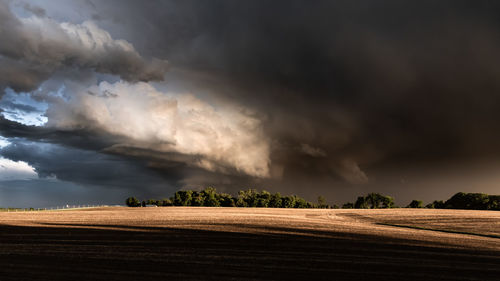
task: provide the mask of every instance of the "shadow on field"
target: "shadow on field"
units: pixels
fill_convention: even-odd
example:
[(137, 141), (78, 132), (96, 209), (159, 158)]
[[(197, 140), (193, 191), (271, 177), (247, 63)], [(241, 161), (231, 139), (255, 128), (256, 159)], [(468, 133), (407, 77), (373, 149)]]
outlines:
[(488, 234), (476, 233), (468, 231), (462, 231), (443, 229), (438, 229), (426, 227), (417, 226), (409, 225), (405, 225), (386, 223), (375, 223), (378, 225), (390, 226), (394, 227), (405, 228), (423, 230), (438, 232), (446, 233), (461, 234), (476, 236), (481, 237), (500, 239), (500, 235), (492, 234)]
[(223, 280), (227, 279), (242, 280), (275, 280), (279, 279), (324, 280), (498, 280), (500, 259), (499, 252), (476, 251), (447, 248), (442, 245), (417, 245), (414, 240), (386, 239), (380, 236), (279, 227), (252, 225), (231, 225), (237, 232), (198, 230), (169, 227), (129, 226), (117, 225), (52, 225), (45, 227), (12, 226), (0, 225), (0, 280), (170, 280), (202, 279)]

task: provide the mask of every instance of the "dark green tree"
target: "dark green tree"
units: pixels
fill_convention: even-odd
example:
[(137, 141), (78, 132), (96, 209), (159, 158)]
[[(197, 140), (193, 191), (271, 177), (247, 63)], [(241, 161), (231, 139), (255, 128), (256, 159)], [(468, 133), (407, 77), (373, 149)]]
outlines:
[(352, 209), (354, 208), (354, 204), (352, 202), (348, 202), (342, 205), (342, 209)]
[(204, 200), (205, 202), (204, 194), (200, 192), (194, 191), (193, 191), (192, 195), (191, 206), (204, 206)]
[(193, 191), (189, 190), (185, 191), (177, 191), (174, 195), (173, 200), (172, 200), (175, 206), (191, 206), (192, 197)]
[(286, 196), (281, 198), (283, 199), (281, 200), (282, 204), (281, 207), (284, 208), (294, 208), (295, 206), (295, 196)]
[(270, 201), (268, 207), (275, 208), (280, 208), (282, 206), (282, 202), (281, 195), (278, 191), (277, 193), (271, 195)]
[[(258, 203), (258, 192), (254, 189), (250, 189), (246, 190), (243, 190), (239, 191), (238, 196), (238, 203), (239, 201), (241, 206), (242, 205), (246, 205), (243, 207), (256, 207)], [(244, 202), (245, 203), (240, 202), (240, 199)]]
[(248, 207), (248, 204), (247, 203), (243, 198), (239, 197), (236, 200), (236, 206), (239, 207)]
[(171, 200), (167, 198), (161, 200), (159, 200), (159, 204), (161, 204), (158, 206), (172, 206), (173, 204)]
[(317, 207), (320, 208), (326, 208), (327, 206), (326, 202), (326, 198), (320, 195), (319, 197), (318, 195), (317, 204), (318, 202)]
[(490, 210), (500, 210), (500, 195), (491, 195), (490, 194), (489, 199), (487, 206), (487, 209)]
[(296, 208), (311, 208), (312, 206), (312, 204), (308, 202), (304, 199), (295, 195), (294, 194), (294, 199), (295, 203), (293, 207)]
[(382, 208), (393, 208), (395, 207), (394, 202), (394, 198), (390, 196), (382, 196)]
[(140, 202), (136, 197), (131, 197), (127, 198), (125, 202), (128, 207), (139, 207), (141, 203)]
[(453, 196), (445, 202), (445, 207), (452, 209), (465, 209), (484, 210), (488, 209), (489, 195), (481, 193), (469, 193), (459, 192)]
[(359, 209), (367, 209), (368, 207), (368, 203), (364, 196), (359, 196), (355, 202), (354, 204), (354, 208)]
[(377, 193), (370, 193), (363, 197), (363, 196), (358, 197), (354, 205), (355, 208), (365, 209), (368, 208), (374, 209), (379, 208), (393, 208), (394, 206), (394, 199), (390, 196), (385, 196), (381, 194)]
[(201, 192), (204, 199), (204, 206), (212, 207), (216, 207), (220, 206), (220, 203), (217, 197), (216, 189), (211, 187), (208, 187)]
[(438, 201), (436, 200), (431, 203), (430, 203), (425, 206), (426, 208), (439, 209), (444, 209), (445, 207), (445, 205), (443, 201), (441, 200)]
[(419, 200), (412, 200), (407, 206), (407, 208), (423, 208), (423, 201)]
[(220, 195), (219, 193), (219, 198), (220, 206), (225, 207), (235, 207), (236, 205), (236, 203), (233, 197), (229, 194), (225, 193), (221, 193)]
[(271, 195), (268, 191), (264, 190), (259, 194), (257, 196), (257, 207), (268, 207), (271, 199)]

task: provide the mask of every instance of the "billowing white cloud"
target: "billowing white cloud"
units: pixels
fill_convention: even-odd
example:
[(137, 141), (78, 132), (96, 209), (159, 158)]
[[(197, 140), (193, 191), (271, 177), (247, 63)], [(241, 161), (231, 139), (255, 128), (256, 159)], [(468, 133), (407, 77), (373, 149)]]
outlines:
[(36, 172), (34, 168), (27, 163), (22, 161), (14, 161), (0, 157), (0, 181), (15, 180), (25, 180), (34, 179), (38, 178), (38, 174)]
[(48, 120), (47, 126), (67, 130), (86, 128), (124, 137), (127, 142), (116, 144), (131, 147), (160, 152), (170, 152), (194, 156), (197, 160), (192, 164), (213, 171), (225, 172), (229, 168), (233, 168), (241, 172), (252, 176), (265, 177), (269, 175), (269, 159), (270, 147), (268, 139), (264, 135), (260, 121), (256, 118), (233, 107), (215, 107), (189, 93), (175, 94), (160, 92), (148, 83), (131, 83), (120, 81), (113, 84), (104, 82), (73, 94), (69, 100), (60, 99), (57, 103), (52, 103), (47, 112)]

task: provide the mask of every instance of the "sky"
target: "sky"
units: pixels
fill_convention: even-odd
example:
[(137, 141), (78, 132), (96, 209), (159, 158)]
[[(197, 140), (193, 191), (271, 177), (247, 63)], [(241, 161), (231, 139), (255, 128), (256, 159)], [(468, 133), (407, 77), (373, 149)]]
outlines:
[(412, 200), (443, 200), (460, 191), (500, 194), (500, 37), (499, 4), (495, 1), (197, 1), (67, 0), (41, 1), (0, 0), (0, 206), (47, 207), (68, 204), (122, 204), (127, 196), (136, 196), (142, 199), (170, 197), (176, 190), (215, 187), (220, 191), (232, 193), (249, 188), (298, 195), (312, 201), (322, 194), (329, 203), (341, 204), (372, 191), (394, 196), (397, 204), (404, 206)]

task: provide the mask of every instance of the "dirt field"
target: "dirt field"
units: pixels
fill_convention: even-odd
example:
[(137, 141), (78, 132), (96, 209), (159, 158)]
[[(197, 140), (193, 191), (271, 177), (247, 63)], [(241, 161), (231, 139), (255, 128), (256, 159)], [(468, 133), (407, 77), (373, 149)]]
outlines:
[(386, 209), (388, 210), (344, 210), (290, 209), (166, 207), (162, 208), (108, 208), (65, 211), (14, 213), (0, 213), (0, 280), (183, 280), (187, 279), (280, 280), (286, 279), (318, 280), (500, 280), (500, 212), (486, 211)]

